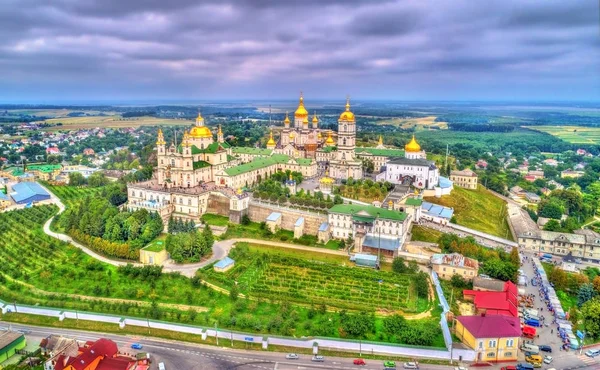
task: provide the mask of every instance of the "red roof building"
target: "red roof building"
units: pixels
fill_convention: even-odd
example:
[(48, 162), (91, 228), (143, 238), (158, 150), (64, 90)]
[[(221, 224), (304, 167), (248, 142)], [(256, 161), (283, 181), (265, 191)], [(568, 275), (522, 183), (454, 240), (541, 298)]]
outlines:
[(46, 153), (49, 154), (58, 154), (60, 151), (58, 147), (49, 147), (46, 149)]
[(473, 302), (476, 309), (476, 314), (499, 315), (518, 317), (518, 291), (516, 285), (509, 281), (504, 284), (504, 288), (502, 292), (488, 291), (464, 290), (463, 295), (465, 300)]
[(80, 347), (77, 356), (71, 356), (64, 354), (58, 355), (54, 361), (54, 370), (129, 370), (134, 369), (137, 365), (137, 361), (134, 359), (118, 356), (118, 347), (114, 341), (107, 339), (100, 339), (95, 342), (88, 341), (83, 347)]

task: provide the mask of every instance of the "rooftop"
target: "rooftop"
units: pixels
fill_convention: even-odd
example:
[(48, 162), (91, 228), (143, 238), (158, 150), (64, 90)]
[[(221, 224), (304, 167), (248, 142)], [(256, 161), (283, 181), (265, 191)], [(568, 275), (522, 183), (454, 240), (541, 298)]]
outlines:
[(477, 177), (477, 174), (473, 171), (469, 169), (464, 169), (466, 170), (459, 171), (457, 170), (451, 171), (451, 175), (454, 176), (473, 177)]
[(378, 217), (384, 219), (399, 221), (404, 221), (407, 216), (405, 213), (397, 211), (390, 210), (369, 205), (347, 204), (338, 204), (329, 209), (329, 213), (338, 213), (351, 215), (355, 215), (374, 218)]
[(33, 164), (31, 165), (27, 165), (26, 168), (27, 170), (38, 171), (46, 173), (50, 173), (54, 171), (61, 170), (63, 166), (56, 164), (58, 165), (40, 164)]
[(325, 222), (324, 222), (320, 224), (319, 229), (318, 231), (323, 232), (327, 231), (329, 227), (329, 223)]
[(453, 209), (424, 201), (421, 206), (422, 210), (423, 211), (428, 214), (433, 216), (440, 217), (448, 219), (451, 219), (453, 214)]
[(408, 198), (405, 203), (406, 205), (415, 206), (421, 206), (423, 202), (423, 200), (418, 198)]
[(397, 251), (400, 247), (400, 242), (398, 238), (394, 239), (381, 237), (381, 239), (378, 235), (372, 234), (367, 234), (364, 239), (363, 246), (374, 248), (379, 248), (384, 250)]
[(230, 266), (230, 265), (235, 263), (235, 261), (229, 257), (228, 256), (215, 263), (214, 267), (220, 268), (224, 268)]
[(232, 147), (232, 153), (237, 154), (243, 154), (260, 155), (269, 156), (274, 152), (270, 149), (259, 148), (251, 147)]
[(460, 322), (474, 337), (479, 339), (484, 338), (504, 338), (521, 337), (521, 331), (519, 317), (514, 317), (499, 315), (483, 315), (481, 316), (459, 316), (455, 319)]
[(404, 157), (406, 151), (399, 149), (386, 149), (388, 148), (381, 149), (369, 147), (355, 147), (355, 153), (367, 153), (375, 156), (396, 157)]
[(303, 217), (299, 217), (295, 223), (295, 227), (299, 227), (303, 225), (304, 223), (304, 219)]
[(14, 342), (25, 336), (21, 333), (20, 333), (12, 331), (0, 331), (0, 351)]
[(478, 261), (474, 259), (466, 257), (458, 253), (453, 253), (449, 254), (434, 254), (431, 258), (431, 264), (441, 264), (460, 267), (464, 267), (474, 269), (478, 269), (479, 265)]
[(272, 212), (266, 219), (266, 221), (276, 221), (281, 217), (281, 213), (276, 212)]
[(12, 188), (13, 192), (10, 196), (17, 202), (21, 201), (36, 195), (40, 195), (47, 196), (49, 199), (50, 196), (38, 183), (34, 182), (23, 182), (15, 184)]

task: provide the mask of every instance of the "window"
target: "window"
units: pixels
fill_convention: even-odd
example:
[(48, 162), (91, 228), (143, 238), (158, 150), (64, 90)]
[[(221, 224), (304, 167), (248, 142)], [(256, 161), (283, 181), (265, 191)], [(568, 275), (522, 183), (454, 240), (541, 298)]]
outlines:
[(493, 348), (495, 348), (497, 343), (496, 344), (496, 340), (490, 340), (488, 344), (488, 347)]
[(483, 349), (483, 342), (479, 342), (479, 349)]
[(505, 352), (504, 355), (504, 357), (512, 357), (512, 352)]
[(497, 355), (493, 352), (489, 352), (488, 354), (487, 352), (487, 357), (490, 358), (496, 357), (494, 356)]
[(514, 343), (514, 340), (512, 339), (508, 339), (506, 343), (506, 346), (509, 347), (513, 347)]

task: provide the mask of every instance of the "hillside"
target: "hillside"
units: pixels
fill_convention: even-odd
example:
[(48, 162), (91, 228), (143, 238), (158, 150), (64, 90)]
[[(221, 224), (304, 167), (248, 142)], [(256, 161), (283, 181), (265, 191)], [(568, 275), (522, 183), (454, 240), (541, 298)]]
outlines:
[(468, 190), (455, 186), (451, 194), (440, 198), (430, 197), (425, 198), (426, 201), (442, 205), (448, 207), (454, 208), (454, 217), (457, 224), (494, 235), (511, 240), (512, 238), (506, 217), (506, 205), (503, 200), (494, 196), (494, 195), (480, 184), (477, 190)]

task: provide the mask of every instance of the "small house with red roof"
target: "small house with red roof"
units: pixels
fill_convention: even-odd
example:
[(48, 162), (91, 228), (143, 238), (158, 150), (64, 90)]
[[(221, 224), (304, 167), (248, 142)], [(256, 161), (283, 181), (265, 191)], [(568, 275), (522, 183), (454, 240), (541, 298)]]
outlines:
[(489, 315), (484, 314), (473, 316), (457, 316), (454, 321), (454, 333), (464, 344), (476, 351), (476, 363), (508, 362), (517, 360), (519, 347), (519, 339), (521, 335), (520, 321), (518, 317), (513, 317), (501, 315)]
[(463, 290), (464, 301), (473, 302), (476, 314), (499, 315), (518, 317), (518, 290), (515, 284), (509, 281), (504, 283), (504, 288), (502, 292), (491, 291)]
[(65, 351), (55, 355), (46, 363), (45, 368), (56, 370), (133, 370), (148, 369), (148, 363), (147, 358), (140, 361), (134, 358), (120, 354), (117, 346), (115, 342), (111, 340), (102, 338), (94, 342), (89, 341), (79, 348), (76, 354), (74, 353)]

